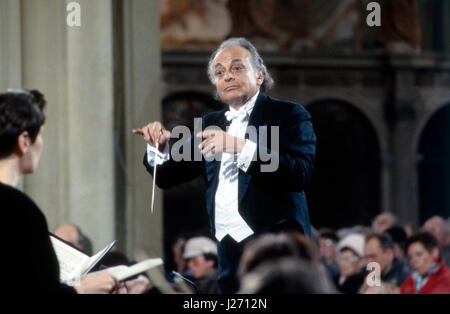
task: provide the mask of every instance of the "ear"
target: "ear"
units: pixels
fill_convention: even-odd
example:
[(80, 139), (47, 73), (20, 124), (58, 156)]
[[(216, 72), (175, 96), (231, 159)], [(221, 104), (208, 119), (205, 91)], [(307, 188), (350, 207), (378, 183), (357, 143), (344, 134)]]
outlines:
[(439, 257), (439, 249), (437, 248), (433, 248), (431, 252), (433, 259), (437, 260)]
[(265, 77), (263, 72), (261, 71), (257, 78), (257, 80), (256, 80), (258, 85), (261, 86), (263, 84), (264, 80)]
[(21, 157), (28, 152), (28, 150), (31, 145), (31, 139), (27, 131), (23, 131), (19, 136), (17, 142), (17, 152), (19, 156), (20, 157)]

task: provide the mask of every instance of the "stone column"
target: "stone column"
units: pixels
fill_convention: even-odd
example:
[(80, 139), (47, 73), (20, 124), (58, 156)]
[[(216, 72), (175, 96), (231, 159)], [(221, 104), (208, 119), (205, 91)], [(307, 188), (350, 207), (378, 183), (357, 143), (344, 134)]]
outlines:
[(49, 0), (34, 0), (22, 1), (23, 75), (23, 84), (25, 88), (38, 88), (47, 96), (48, 103), (47, 118), (44, 134), (45, 146), (39, 169), (25, 180), (25, 191), (35, 200), (45, 213), (51, 230), (62, 222), (72, 222), (80, 226), (92, 241), (94, 250), (102, 248), (114, 238), (114, 160), (113, 137), (113, 112), (114, 108), (112, 12), (111, 0), (92, 1), (86, 0), (77, 1), (81, 7), (81, 27), (69, 27), (66, 23), (66, 4), (71, 1)]
[(122, 72), (123, 97), (117, 97), (117, 110), (123, 113), (123, 120), (118, 117), (121, 127), (125, 171), (121, 170), (122, 174), (118, 176), (119, 182), (116, 193), (126, 193), (122, 200), (125, 211), (121, 214), (126, 220), (126, 225), (123, 233), (126, 239), (127, 252), (129, 256), (135, 256), (142, 250), (148, 255), (162, 256), (162, 192), (157, 189), (155, 195), (155, 204), (154, 213), (151, 215), (151, 201), (152, 177), (146, 171), (142, 163), (146, 145), (142, 138), (131, 133), (131, 129), (143, 126), (152, 121), (161, 120), (161, 104), (160, 95), (161, 67), (159, 25), (159, 1), (135, 0), (131, 1), (119, 1), (118, 18), (123, 27), (116, 30), (122, 43), (117, 46), (123, 48), (118, 50), (119, 74)]
[(22, 72), (21, 61), (22, 57), (21, 50), (21, 30), (20, 7), (20, 2), (16, 0), (2, 0), (0, 3), (0, 91), (3, 91), (8, 88), (20, 88), (22, 85)]

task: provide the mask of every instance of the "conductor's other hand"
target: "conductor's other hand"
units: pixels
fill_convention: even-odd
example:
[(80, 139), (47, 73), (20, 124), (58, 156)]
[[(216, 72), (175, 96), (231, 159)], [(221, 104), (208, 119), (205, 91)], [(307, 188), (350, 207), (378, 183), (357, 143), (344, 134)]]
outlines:
[(143, 136), (144, 140), (151, 146), (156, 147), (156, 142), (160, 143), (158, 147), (161, 152), (164, 150), (166, 144), (170, 138), (171, 132), (165, 129), (163, 125), (159, 121), (155, 121), (141, 128), (135, 129), (132, 130), (133, 134), (137, 134)]
[(74, 287), (78, 294), (103, 294), (116, 293), (120, 287), (118, 282), (113, 275), (112, 275), (107, 271), (103, 271), (95, 273), (89, 274), (84, 277), (78, 282), (74, 286)]

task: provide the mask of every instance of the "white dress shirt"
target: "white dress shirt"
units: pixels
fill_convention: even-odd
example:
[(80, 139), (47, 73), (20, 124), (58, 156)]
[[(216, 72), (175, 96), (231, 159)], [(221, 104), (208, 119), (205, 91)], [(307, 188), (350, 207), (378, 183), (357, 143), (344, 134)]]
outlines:
[[(239, 169), (245, 172), (248, 170), (257, 148), (257, 144), (247, 139), (246, 142), (240, 154), (236, 154), (222, 153), (218, 182), (218, 186), (215, 195), (215, 227), (217, 240), (221, 241), (228, 233), (235, 241), (240, 242), (254, 233), (254, 232), (240, 215), (238, 209), (238, 179)], [(258, 92), (243, 106), (238, 111), (230, 107), (226, 113), (226, 117), (231, 123), (227, 129), (227, 133), (233, 136), (244, 139), (250, 115), (256, 102), (259, 92)], [(167, 144), (164, 153), (158, 151), (153, 147), (147, 144), (148, 162), (152, 167), (155, 161), (158, 166), (169, 159), (169, 149)]]

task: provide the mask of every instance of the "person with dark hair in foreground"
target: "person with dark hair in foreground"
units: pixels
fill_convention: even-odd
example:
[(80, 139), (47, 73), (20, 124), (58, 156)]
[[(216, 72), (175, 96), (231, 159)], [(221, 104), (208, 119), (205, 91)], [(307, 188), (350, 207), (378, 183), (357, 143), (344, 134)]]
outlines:
[(406, 243), (406, 249), (411, 266), (414, 272), (401, 286), (400, 289), (402, 294), (450, 294), (450, 270), (446, 266), (440, 254), (440, 249), (438, 241), (434, 236), (427, 232), (419, 232), (409, 238)]
[(280, 258), (289, 257), (293, 257), (301, 259), (314, 264), (319, 264), (319, 258), (318, 249), (303, 235), (299, 233), (281, 233), (279, 234), (264, 234), (254, 239), (247, 244), (241, 259), (238, 271), (239, 278), (241, 278), (264, 262), (272, 261)]
[(296, 258), (283, 258), (263, 263), (247, 274), (243, 277), (239, 293), (246, 294), (331, 294), (336, 292), (332, 284), (328, 279), (326, 271), (321, 267)]
[(269, 234), (264, 234), (252, 240), (246, 246), (239, 267), (239, 275), (241, 286), (239, 293), (275, 294), (314, 293), (337, 293), (325, 267), (320, 260), (318, 248), (303, 234), (290, 232), (289, 233)]
[[(43, 147), (42, 132), (45, 116), (44, 110), (46, 103), (43, 95), (37, 91), (14, 90), (0, 93), (0, 203), (2, 207), (2, 218), (4, 222), (0, 235), (4, 240), (4, 250), (14, 261), (14, 265), (3, 274), (3, 279), (6, 283), (7, 293), (13, 294), (50, 293), (111, 293), (116, 291), (118, 284), (114, 277), (107, 272), (85, 276), (72, 287), (60, 283), (59, 272), (59, 264), (50, 239), (46, 220), (42, 212), (30, 198), (16, 188), (19, 180), (22, 175), (31, 173), (37, 168)], [(16, 231), (20, 225), (20, 232)]]

